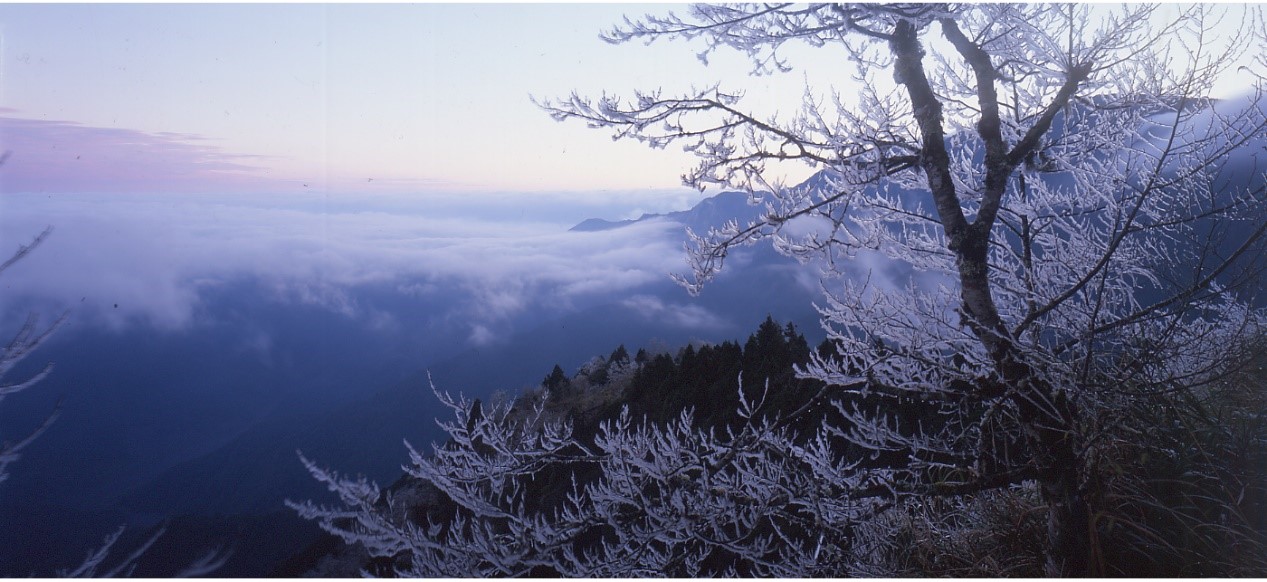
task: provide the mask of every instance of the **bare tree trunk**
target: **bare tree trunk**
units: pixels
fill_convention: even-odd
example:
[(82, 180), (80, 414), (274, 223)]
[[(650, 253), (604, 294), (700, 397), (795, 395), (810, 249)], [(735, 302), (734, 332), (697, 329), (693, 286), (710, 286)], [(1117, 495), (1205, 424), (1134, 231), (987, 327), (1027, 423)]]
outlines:
[[(903, 20), (896, 25), (890, 44), (894, 53), (896, 77), (906, 87), (923, 139), (920, 160), (951, 251), (955, 254), (960, 283), (961, 313), (964, 322), (987, 350), (1004, 384), (1013, 388), (1023, 427), (1028, 435), (1044, 499), (1049, 508), (1045, 572), (1049, 576), (1078, 577), (1088, 575), (1089, 535), (1089, 514), (1081, 487), (1082, 471), (1075, 436), (1077, 414), (1071, 402), (1038, 377), (1020, 352), (998, 312), (990, 285), (988, 254), (994, 209), (1004, 193), (1007, 180), (1015, 167), (1014, 157), (1022, 157), (1049, 125), (1051, 114), (1037, 124), (1013, 152), (1007, 153), (998, 134), (992, 70), (987, 56), (974, 48), (966, 38), (952, 37), (978, 69), (983, 112), (982, 134), (988, 148), (983, 210), (972, 223), (966, 219), (950, 171), (943, 124), (942, 107), (927, 78), (922, 63), (923, 52), (915, 26)], [(1049, 111), (1055, 111), (1060, 101), (1067, 101), (1084, 73), (1075, 71)]]
[[(995, 365), (1005, 385), (1013, 388), (1021, 424), (1027, 435), (1043, 498), (1048, 508), (1048, 534), (1044, 568), (1046, 576), (1081, 577), (1089, 575), (1091, 523), (1084, 487), (1084, 465), (1077, 438), (1078, 411), (1068, 397), (1037, 376), (1010, 339), (997, 333), (997, 329), (984, 328), (978, 325), (972, 327), (994, 358)], [(977, 286), (983, 283), (965, 278), (964, 285)], [(999, 317), (996, 312), (985, 316)]]
[(1076, 465), (1076, 459), (1071, 459), (1073, 466), (1052, 466), (1052, 475), (1042, 481), (1043, 494), (1048, 507), (1048, 537), (1044, 567), (1046, 576), (1081, 577), (1089, 576), (1090, 548), (1090, 516), (1080, 483), (1080, 472)]
[(1035, 376), (1032, 367), (1010, 358), (1000, 366), (1008, 385), (1021, 387), (1016, 398), (1022, 424), (1029, 438), (1043, 499), (1048, 508), (1044, 574), (1051, 577), (1084, 577), (1090, 574), (1091, 524), (1084, 483), (1087, 476), (1076, 436), (1078, 412), (1066, 396)]

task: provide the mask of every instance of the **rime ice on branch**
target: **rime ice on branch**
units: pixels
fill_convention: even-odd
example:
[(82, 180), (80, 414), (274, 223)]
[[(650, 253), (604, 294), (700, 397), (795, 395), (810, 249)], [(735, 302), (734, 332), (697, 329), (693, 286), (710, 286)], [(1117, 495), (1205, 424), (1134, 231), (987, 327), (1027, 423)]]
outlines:
[[(818, 357), (800, 373), (827, 383), (819, 398), (834, 405), (842, 419), (822, 425), (809, 445), (793, 442), (777, 425), (753, 422), (737, 435), (693, 432), (687, 421), (653, 429), (626, 417), (607, 426), (593, 450), (571, 442), (563, 425), (543, 433), (500, 423), (497, 410), (475, 422), (480, 441), (467, 428), (469, 407), (457, 403), (451, 443), (430, 457), (414, 456), (411, 473), (434, 484), (464, 509), (453, 522), (421, 528), (392, 523), (369, 493), (317, 470), (354, 508), (345, 513), (305, 506), (304, 513), (379, 555), (407, 556), (405, 572), (428, 575), (525, 574), (540, 565), (566, 575), (631, 575), (672, 565), (689, 574), (723, 551), (747, 572), (794, 577), (826, 572), (874, 573), (868, 552), (881, 546), (874, 517), (892, 508), (1033, 484), (1046, 510), (1045, 573), (1069, 576), (1093, 574), (1093, 516), (1107, 483), (1098, 461), (1113, 448), (1140, 401), (1183, 407), (1244, 359), (1250, 341), (1264, 332), (1264, 311), (1249, 306), (1261, 269), (1267, 218), (1264, 167), (1255, 161), (1267, 143), (1260, 69), (1248, 94), (1235, 100), (1212, 101), (1210, 89), (1246, 55), (1267, 49), (1261, 11), (1205, 6), (1181, 8), (1167, 21), (1156, 6), (1014, 5), (699, 5), (684, 16), (648, 17), (604, 34), (612, 42), (682, 38), (704, 43), (701, 59), (722, 48), (741, 51), (760, 75), (792, 68), (779, 49), (795, 41), (833, 52), (858, 82), (827, 100), (808, 96), (798, 110), (763, 118), (744, 109), (742, 93), (713, 86), (674, 97), (657, 90), (591, 99), (580, 96), (540, 103), (555, 119), (576, 120), (655, 147), (679, 145), (701, 158), (684, 182), (745, 188), (766, 210), (762, 219), (690, 236), (691, 274), (679, 279), (693, 293), (719, 272), (731, 248), (768, 240), (782, 252), (825, 267), (823, 322), (838, 346), (835, 355)], [(596, 466), (599, 480), (578, 488), (563, 508), (544, 514), (525, 510), (518, 481), (565, 450), (567, 462)], [(790, 188), (768, 177), (778, 164), (805, 163), (819, 172), (809, 183)], [(904, 278), (884, 283), (853, 266), (857, 256), (880, 257)], [(823, 534), (806, 544), (805, 530)]]

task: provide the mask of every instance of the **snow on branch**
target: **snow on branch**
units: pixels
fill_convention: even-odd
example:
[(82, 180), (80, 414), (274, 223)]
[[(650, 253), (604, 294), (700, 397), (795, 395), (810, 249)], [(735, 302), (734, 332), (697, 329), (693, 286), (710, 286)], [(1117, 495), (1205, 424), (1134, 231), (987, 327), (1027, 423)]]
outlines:
[[(699, 157), (685, 184), (742, 188), (764, 210), (757, 220), (687, 235), (690, 273), (675, 278), (694, 293), (720, 272), (733, 248), (765, 241), (819, 275), (824, 294), (820, 311), (830, 342), (798, 373), (823, 385), (814, 402), (830, 412), (808, 431), (794, 432), (741, 395), (743, 426), (724, 434), (696, 427), (688, 410), (661, 427), (621, 413), (590, 436), (508, 403), (488, 407), (436, 393), (455, 416), (442, 424), (450, 439), (425, 456), (411, 449), (408, 474), (455, 507), (453, 515), (406, 515), (387, 492), (307, 465), (343, 498), (345, 508), (292, 505), (346, 540), (360, 542), (405, 575), (754, 575), (791, 577), (882, 573), (878, 554), (894, 550), (885, 528), (942, 501), (957, 508), (1030, 495), (1046, 508), (1042, 568), (1047, 575), (1082, 576), (1093, 572), (1094, 514), (1109, 483), (1095, 464), (1122, 443), (1104, 435), (1138, 421), (1138, 400), (1185, 409), (1246, 358), (1267, 320), (1254, 288), (1267, 244), (1267, 174), (1258, 159), (1267, 142), (1267, 113), (1259, 69), (1245, 98), (1218, 101), (1208, 92), (1244, 55), (1267, 48), (1261, 9), (1246, 7), (1239, 35), (1217, 38), (1219, 7), (1179, 7), (1175, 18), (1159, 24), (1155, 7), (1057, 4), (880, 5), (702, 4), (680, 15), (631, 20), (604, 35), (610, 42), (680, 38), (704, 43), (701, 58), (726, 47), (749, 55), (758, 74), (789, 69), (779, 49), (792, 41), (839, 52), (855, 83), (822, 99), (808, 91), (800, 104), (778, 116), (752, 113), (742, 92), (711, 86), (673, 96), (657, 90), (592, 99), (577, 95), (537, 103), (557, 120), (575, 120), (657, 148), (677, 145)], [(802, 164), (816, 173), (802, 185), (786, 186), (773, 170), (783, 163)], [(546, 482), (553, 495), (533, 495)]]

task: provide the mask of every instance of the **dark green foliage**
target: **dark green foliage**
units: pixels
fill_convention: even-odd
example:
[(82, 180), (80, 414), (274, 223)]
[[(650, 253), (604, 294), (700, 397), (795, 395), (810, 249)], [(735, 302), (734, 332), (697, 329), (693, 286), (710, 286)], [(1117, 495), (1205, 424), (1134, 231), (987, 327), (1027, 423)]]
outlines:
[(554, 392), (566, 386), (570, 385), (570, 380), (560, 366), (556, 364), (550, 374), (545, 377), (541, 385), (549, 391)]
[(606, 385), (610, 380), (610, 369), (606, 362), (601, 365), (597, 366), (590, 370), (587, 376), (591, 384), (598, 385)]
[[(803, 335), (790, 323), (783, 327), (768, 317), (743, 345), (729, 341), (714, 345), (688, 346), (680, 350), (676, 358), (663, 354), (648, 359), (641, 350), (638, 357), (647, 360), (636, 372), (626, 393), (626, 401), (612, 406), (611, 415), (627, 404), (635, 418), (644, 417), (656, 424), (676, 418), (683, 409), (694, 409), (697, 426), (717, 429), (736, 428), (744, 421), (737, 413), (740, 408), (739, 388), (742, 376), (744, 396), (751, 401), (764, 401), (758, 414), (770, 416), (783, 416), (806, 404), (822, 385), (818, 382), (796, 378), (795, 367), (809, 362), (810, 349)], [(797, 423), (812, 427), (818, 416), (810, 415)]]
[[(1267, 354), (1247, 367), (1247, 374), (1183, 408), (1170, 398), (1130, 400), (1119, 416), (1105, 417), (1093, 457), (1100, 490), (1091, 491), (1094, 573), (1115, 576), (1261, 576), (1267, 564), (1267, 426), (1262, 387), (1267, 384)], [(745, 399), (762, 402), (756, 416), (788, 421), (793, 433), (807, 438), (824, 424), (845, 429), (825, 395), (861, 408), (882, 407), (893, 412), (900, 425), (935, 427), (947, 421), (930, 402), (892, 394), (875, 384), (865, 397), (834, 392), (820, 382), (797, 378), (795, 368), (810, 361), (811, 349), (796, 328), (767, 318), (746, 341), (684, 346), (675, 356), (638, 351), (632, 362), (624, 345), (586, 365), (571, 381), (557, 364), (543, 382), (551, 414), (570, 416), (578, 443), (590, 447), (601, 423), (628, 407), (633, 417), (655, 425), (675, 420), (684, 409), (693, 409), (696, 427), (721, 431), (738, 430), (746, 420), (740, 414), (740, 378)], [(913, 499), (882, 517), (883, 546), (876, 558), (906, 576), (1036, 576), (1042, 573), (1045, 508), (1033, 484), (954, 496)], [(601, 477), (597, 466), (586, 463), (545, 464), (524, 480), (526, 509), (547, 514), (562, 506), (568, 492)], [(868, 467), (901, 466), (908, 451), (860, 451), (839, 439), (839, 453)], [(447, 523), (456, 506), (424, 484), (416, 497), (435, 497), (411, 513), (419, 524), (424, 513), (434, 523)], [(819, 358), (843, 361), (838, 345), (828, 339), (814, 349)], [(705, 566), (718, 573), (735, 561), (721, 549)], [(607, 376), (616, 366), (633, 366), (633, 375)], [(369, 564), (372, 573), (389, 574), (386, 560)], [(957, 476), (929, 474), (917, 477), (930, 483)], [(576, 539), (578, 550), (598, 540)], [(965, 380), (986, 385), (990, 377)], [(543, 569), (533, 575), (557, 575)], [(398, 496), (408, 490), (394, 487)]]
[[(1224, 390), (1222, 398), (1196, 405), (1185, 413), (1139, 400), (1128, 417), (1147, 420), (1139, 424), (1108, 418), (1104, 438), (1119, 439), (1121, 444), (1103, 447), (1113, 453), (1099, 460), (1107, 488), (1093, 500), (1097, 535), (1095, 572), (1118, 576), (1235, 576), (1264, 572), (1263, 550), (1267, 550), (1267, 422), (1260, 401), (1264, 361), (1249, 366), (1257, 371), (1237, 389)], [(814, 400), (825, 388), (820, 382), (796, 378), (796, 367), (809, 362), (811, 349), (796, 328), (767, 318), (746, 341), (686, 346), (675, 356), (638, 351), (636, 370), (620, 398), (575, 427), (583, 442), (593, 437), (600, 422), (628, 406), (633, 416), (657, 425), (675, 419), (683, 409), (693, 409), (696, 426), (718, 430), (737, 429), (745, 420), (738, 414), (741, 376), (745, 398), (764, 402), (757, 415), (781, 419), (807, 406), (788, 426), (804, 437), (812, 434), (833, 411), (824, 399)], [(895, 524), (893, 566), (912, 575), (1037, 575), (1041, 572), (1042, 506), (1028, 489), (994, 491), (940, 506), (920, 504), (908, 523)], [(947, 421), (930, 402), (885, 395), (882, 385), (865, 396), (832, 395), (862, 408), (879, 407), (896, 412), (896, 419), (902, 426), (934, 426)], [(907, 451), (893, 451), (877, 455), (842, 443), (841, 453), (868, 466), (901, 466)], [(571, 471), (552, 467), (537, 478), (562, 491), (570, 483)], [(814, 349), (819, 358), (843, 360), (838, 344), (827, 339)], [(561, 501), (561, 495), (543, 495), (542, 508)], [(612, 353), (609, 363), (628, 356), (623, 346)], [(599, 476), (582, 472), (575, 475), (583, 483)], [(998, 451), (1000, 457), (1015, 456), (1019, 451)], [(984, 377), (972, 381), (986, 386), (992, 379)], [(827, 420), (838, 428), (843, 420), (838, 417)], [(1228, 394), (1239, 394), (1242, 401), (1230, 402)], [(1019, 447), (1019, 442), (1003, 442), (1004, 447)]]
[(744, 347), (744, 366), (745, 378), (758, 381), (768, 379), (781, 378), (785, 375), (791, 373), (793, 365), (807, 363), (809, 356), (809, 349), (803, 337), (796, 330), (793, 324), (789, 323), (786, 328), (782, 328), (768, 316), (755, 333), (749, 337)]
[[(574, 434), (582, 443), (591, 444), (601, 422), (614, 418), (627, 406), (634, 418), (657, 424), (675, 420), (684, 409), (694, 410), (695, 424), (701, 428), (738, 429), (745, 420), (740, 415), (739, 385), (742, 374), (745, 397), (756, 402), (765, 394), (764, 404), (758, 411), (759, 416), (780, 418), (806, 404), (820, 389), (821, 383), (796, 378), (794, 367), (809, 362), (810, 349), (804, 337), (791, 325), (783, 326), (768, 318), (744, 344), (728, 341), (714, 345), (687, 345), (674, 356), (663, 353), (652, 356), (644, 348), (638, 351), (631, 364), (628, 351), (622, 344), (605, 359), (600, 356), (569, 381), (559, 366), (555, 367), (542, 383), (553, 401), (547, 407), (566, 413), (574, 423)], [(534, 482), (551, 484), (537, 501), (548, 507), (570, 489), (571, 469), (546, 468)], [(606, 385), (610, 379), (612, 391), (605, 405), (592, 412), (584, 410), (595, 394), (582, 394)], [(804, 429), (807, 436), (821, 419), (822, 411), (811, 411), (791, 426)], [(616, 382), (609, 377), (608, 369), (621, 364), (632, 365), (635, 371), (625, 382)], [(598, 475), (576, 475), (581, 483)]]
[(622, 344), (611, 353), (607, 359), (609, 363), (614, 364), (625, 363), (629, 363), (629, 355), (624, 345)]

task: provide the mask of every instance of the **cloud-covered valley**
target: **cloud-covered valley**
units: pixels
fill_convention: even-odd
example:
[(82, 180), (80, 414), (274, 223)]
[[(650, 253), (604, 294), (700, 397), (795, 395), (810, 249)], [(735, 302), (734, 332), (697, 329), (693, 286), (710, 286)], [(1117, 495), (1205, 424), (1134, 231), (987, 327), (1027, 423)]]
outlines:
[(656, 281), (684, 268), (678, 224), (653, 221), (606, 232), (566, 232), (566, 223), (486, 218), (478, 202), (463, 208), (442, 205), (438, 213), (424, 195), (404, 203), (399, 197), (377, 209), (373, 198), (359, 199), (353, 212), (340, 199), (317, 195), (266, 196), (230, 195), (137, 195), (7, 194), (0, 199), (0, 248), (14, 249), (49, 225), (55, 230), (37, 251), (6, 273), (0, 291), (8, 304), (26, 304), (52, 311), (72, 309), (75, 321), (117, 327), (140, 324), (168, 331), (202, 324), (205, 290), (249, 278), (275, 302), (314, 305), (378, 326), (392, 326), (394, 314), (379, 310), (360, 298), (359, 290), (373, 288), (395, 294), (440, 319), (467, 321), (468, 340), (486, 344), (494, 335), (509, 332), (508, 323), (526, 311), (558, 313)]
[[(10, 253), (50, 226), (54, 230), (36, 250), (0, 275), (0, 333), (12, 334), (30, 312), (47, 322), (66, 312), (64, 323), (27, 365), (57, 365), (46, 381), (6, 402), (0, 413), (4, 439), (38, 423), (64, 398), (60, 421), (22, 459), (26, 468), (8, 484), (15, 493), (0, 506), (0, 517), (22, 515), (25, 502), (99, 505), (135, 489), (172, 467), (221, 447), (251, 427), (305, 427), (301, 415), (366, 401), (426, 368), (449, 390), (518, 389), (557, 362), (571, 368), (618, 343), (658, 339), (679, 344), (694, 338), (726, 339), (754, 324), (735, 315), (747, 308), (723, 294), (713, 306), (698, 305), (669, 281), (668, 273), (685, 270), (681, 223), (660, 219), (599, 232), (569, 232), (580, 212), (620, 218), (627, 210), (581, 205), (566, 197), (493, 195), (464, 203), (455, 196), (209, 195), (7, 193), (0, 195), (0, 252)], [(408, 407), (423, 420), (434, 399), (412, 384), (392, 407)], [(389, 451), (405, 432), (433, 426), (425, 422), (382, 428)], [(364, 469), (389, 474), (399, 470), (394, 454)], [(287, 455), (298, 445), (285, 440)], [(285, 462), (278, 470), (300, 470)], [(85, 490), (85, 473), (95, 477)]]
[[(35, 251), (0, 274), (0, 334), (12, 334), (30, 312), (47, 322), (66, 312), (65, 324), (24, 365), (56, 364), (49, 378), (0, 406), (0, 440), (27, 434), (60, 405), (59, 420), (26, 451), (0, 502), (0, 522), (30, 524), (43, 515), (66, 515), (56, 526), (62, 547), (84, 548), (126, 520), (201, 511), (216, 513), (271, 511), (281, 506), (278, 496), (300, 497), (321, 492), (291, 455), (299, 448), (329, 463), (382, 480), (398, 476), (400, 439), (423, 444), (435, 439), (435, 400), (420, 377), (432, 379), (441, 389), (481, 397), (534, 385), (556, 363), (568, 370), (623, 343), (630, 349), (742, 338), (768, 314), (808, 329), (816, 318), (808, 296), (817, 286), (787, 261), (772, 261), (770, 247), (735, 253), (731, 269), (695, 300), (667, 276), (685, 270), (683, 219), (701, 219), (689, 212), (592, 231), (568, 230), (587, 218), (623, 219), (686, 208), (699, 193), (404, 193), (332, 194), (313, 188), (290, 193), (81, 193), (0, 191), (0, 254), (3, 258), (50, 226), (53, 231)], [(0, 561), (17, 559), (30, 542), (0, 533)]]

